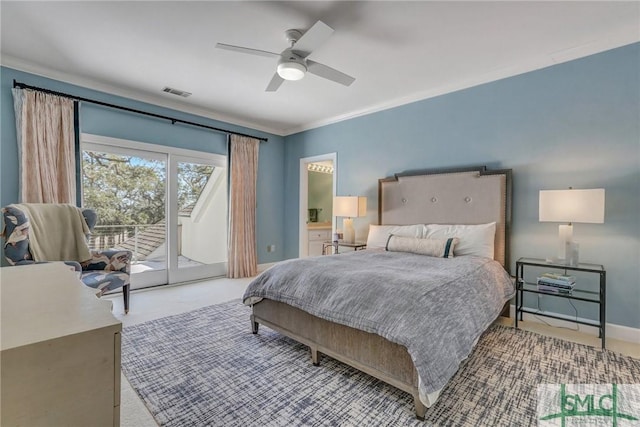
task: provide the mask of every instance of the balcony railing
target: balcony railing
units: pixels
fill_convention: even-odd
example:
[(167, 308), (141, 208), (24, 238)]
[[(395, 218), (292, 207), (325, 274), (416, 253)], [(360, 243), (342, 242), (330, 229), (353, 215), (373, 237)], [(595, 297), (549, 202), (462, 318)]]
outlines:
[(147, 256), (151, 254), (165, 242), (166, 231), (164, 221), (154, 224), (114, 225), (100, 225), (95, 227), (89, 239), (89, 247), (93, 250), (102, 250), (116, 248), (131, 250), (133, 254), (132, 262), (137, 262), (146, 260)]

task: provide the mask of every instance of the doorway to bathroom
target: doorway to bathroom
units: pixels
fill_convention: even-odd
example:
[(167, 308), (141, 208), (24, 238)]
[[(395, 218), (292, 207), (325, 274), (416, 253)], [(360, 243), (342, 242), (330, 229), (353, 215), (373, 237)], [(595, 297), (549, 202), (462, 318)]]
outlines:
[(317, 256), (322, 255), (325, 242), (330, 241), (335, 226), (335, 222), (332, 212), (333, 199), (336, 194), (336, 169), (337, 153), (329, 153), (323, 155), (308, 157), (300, 159), (300, 178), (299, 257)]

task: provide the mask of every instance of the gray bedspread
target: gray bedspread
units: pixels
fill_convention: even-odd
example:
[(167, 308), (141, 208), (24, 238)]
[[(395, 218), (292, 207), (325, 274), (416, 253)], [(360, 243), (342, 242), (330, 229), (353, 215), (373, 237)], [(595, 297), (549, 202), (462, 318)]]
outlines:
[(249, 284), (243, 298), (244, 303), (249, 305), (265, 298), (286, 303), (324, 319), (376, 334), (406, 347), (413, 360), (421, 380), (420, 392), (431, 393), (440, 390), (456, 372), (461, 362), (468, 357), (479, 337), (499, 315), (506, 301), (514, 295), (514, 286), (509, 276), (499, 263), (485, 258), (469, 256), (446, 259), (408, 253), (367, 250), (338, 255), (288, 260), (275, 265), (261, 274)]

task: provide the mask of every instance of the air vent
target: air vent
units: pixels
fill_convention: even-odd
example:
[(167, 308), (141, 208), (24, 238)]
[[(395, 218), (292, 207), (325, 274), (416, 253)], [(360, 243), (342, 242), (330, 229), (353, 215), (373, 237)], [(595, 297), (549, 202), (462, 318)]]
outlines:
[(188, 97), (192, 95), (192, 93), (176, 89), (168, 87), (165, 87), (161, 90), (164, 92), (176, 95), (183, 97)]

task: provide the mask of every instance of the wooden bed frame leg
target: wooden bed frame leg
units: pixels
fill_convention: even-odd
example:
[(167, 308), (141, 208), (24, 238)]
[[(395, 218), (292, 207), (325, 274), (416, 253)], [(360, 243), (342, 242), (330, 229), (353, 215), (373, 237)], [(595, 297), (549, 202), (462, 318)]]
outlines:
[(259, 327), (259, 323), (255, 321), (255, 319), (253, 315), (250, 316), (251, 325), (251, 329), (253, 334), (257, 334), (258, 332)]
[(427, 410), (426, 406), (422, 403), (418, 395), (414, 396), (414, 403), (415, 407), (416, 417), (418, 420), (423, 421), (425, 420), (426, 410)]
[(314, 366), (319, 366), (320, 364), (319, 355), (318, 350), (312, 347), (310, 347), (311, 352), (311, 356), (312, 362)]

